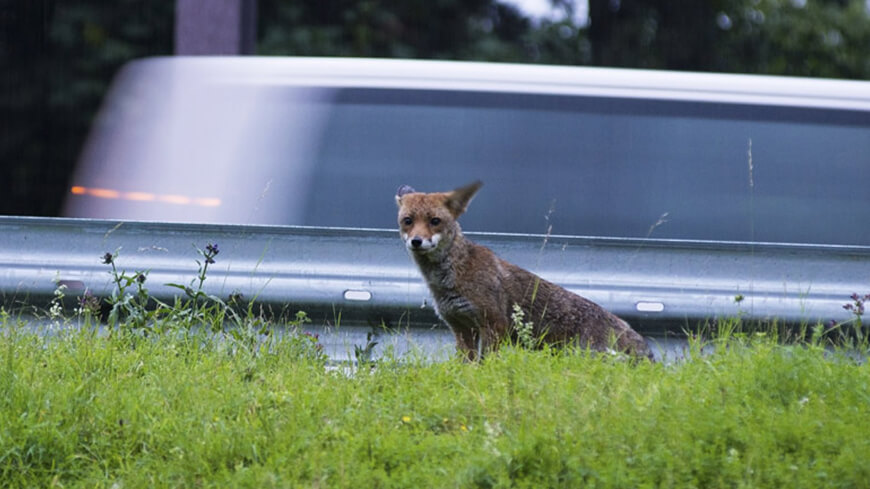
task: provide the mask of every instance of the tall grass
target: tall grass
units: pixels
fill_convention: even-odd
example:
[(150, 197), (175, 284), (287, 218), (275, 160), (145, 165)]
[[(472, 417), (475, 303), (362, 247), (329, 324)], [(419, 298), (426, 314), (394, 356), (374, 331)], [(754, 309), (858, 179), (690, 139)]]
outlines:
[(766, 335), (733, 335), (704, 356), (697, 341), (689, 358), (671, 365), (626, 362), (618, 357), (577, 352), (530, 351), (508, 346), (481, 363), (382, 360), (351, 375), (326, 367), (311, 339), (287, 334), (257, 348), (239, 347), (239, 342), (204, 331), (146, 336), (130, 332), (105, 335), (80, 327), (41, 336), (5, 317), (0, 350), (0, 484), (7, 487), (724, 487), (867, 487), (870, 472), (870, 366), (814, 342), (788, 346)]

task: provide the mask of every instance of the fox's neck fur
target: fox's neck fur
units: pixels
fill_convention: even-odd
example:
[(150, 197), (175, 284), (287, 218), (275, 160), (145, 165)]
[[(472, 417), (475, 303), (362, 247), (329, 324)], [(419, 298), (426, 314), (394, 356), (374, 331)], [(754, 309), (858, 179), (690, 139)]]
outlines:
[(427, 253), (411, 253), (429, 287), (434, 290), (447, 290), (456, 288), (456, 268), (464, 268), (464, 264), (469, 258), (469, 248), (475, 245), (465, 238), (457, 224), (446, 239), (442, 237), (442, 242), (439, 247)]
[(463, 276), (474, 267), (473, 261), (476, 248), (482, 248), (463, 237), (458, 225), (454, 223), (448, 236), (443, 237), (438, 247), (427, 253), (411, 253), (426, 282), (435, 301), (435, 311), (441, 318), (455, 329), (461, 322), (466, 328), (476, 329), (480, 327), (474, 317), (475, 305), (465, 289), (472, 283), (461, 282)]

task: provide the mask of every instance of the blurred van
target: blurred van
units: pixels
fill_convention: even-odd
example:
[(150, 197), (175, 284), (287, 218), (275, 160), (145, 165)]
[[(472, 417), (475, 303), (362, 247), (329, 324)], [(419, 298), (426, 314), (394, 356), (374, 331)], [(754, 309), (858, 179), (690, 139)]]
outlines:
[(366, 59), (173, 57), (131, 62), (119, 74), (95, 124), (71, 182), (65, 206), (65, 216), (139, 220), (380, 228), (395, 228), (395, 190), (405, 183), (425, 192), (447, 190), (480, 178), (486, 183), (462, 225), (471, 231), (694, 240), (870, 245), (870, 82), (592, 68), (435, 61)]

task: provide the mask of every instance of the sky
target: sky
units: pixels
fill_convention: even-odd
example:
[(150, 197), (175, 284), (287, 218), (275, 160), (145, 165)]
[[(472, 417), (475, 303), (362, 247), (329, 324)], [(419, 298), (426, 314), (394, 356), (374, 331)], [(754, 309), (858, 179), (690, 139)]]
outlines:
[[(558, 9), (554, 9), (549, 0), (500, 0), (504, 3), (514, 5), (533, 18), (563, 19), (565, 13)], [(585, 0), (575, 0), (575, 10), (574, 15), (577, 22), (584, 26), (588, 20), (588, 2)]]

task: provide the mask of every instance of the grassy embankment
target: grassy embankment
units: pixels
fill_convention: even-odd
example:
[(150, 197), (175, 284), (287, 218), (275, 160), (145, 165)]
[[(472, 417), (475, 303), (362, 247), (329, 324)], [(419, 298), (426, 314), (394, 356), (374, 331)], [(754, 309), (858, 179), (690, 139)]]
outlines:
[[(868, 487), (870, 476), (870, 365), (829, 348), (820, 327), (810, 339), (787, 345), (773, 334), (742, 334), (728, 328), (712, 339), (713, 353), (700, 354), (707, 343), (693, 341), (689, 358), (673, 364), (629, 363), (619, 357), (578, 352), (546, 352), (507, 347), (480, 364), (383, 359), (352, 374), (327, 367), (315, 339), (305, 335), (259, 336), (262, 326), (251, 310), (231, 314), (224, 303), (198, 295), (203, 280), (184, 289), (191, 301), (145, 308), (141, 274), (127, 275), (113, 270), (119, 288), (133, 290), (111, 297), (111, 334), (96, 334), (87, 326), (38, 334), (4, 314), (0, 324), (0, 483), (7, 487), (584, 487)], [(236, 328), (188, 328), (230, 316)], [(203, 278), (210, 259), (206, 253), (200, 272)], [(77, 313), (88, 318), (87, 299)]]
[(47, 336), (14, 327), (5, 321), (0, 356), (0, 485), (18, 487), (157, 487), (162, 486), (283, 487), (867, 487), (870, 470), (870, 367), (811, 343), (787, 347), (766, 337), (732, 336), (708, 355), (695, 354), (678, 364), (630, 364), (616, 358), (582, 353), (549, 353), (508, 347), (481, 364), (384, 361), (351, 375), (327, 368), (310, 338), (288, 336), (255, 346), (204, 334), (163, 334), (146, 338), (133, 334), (97, 335), (78, 329)]

